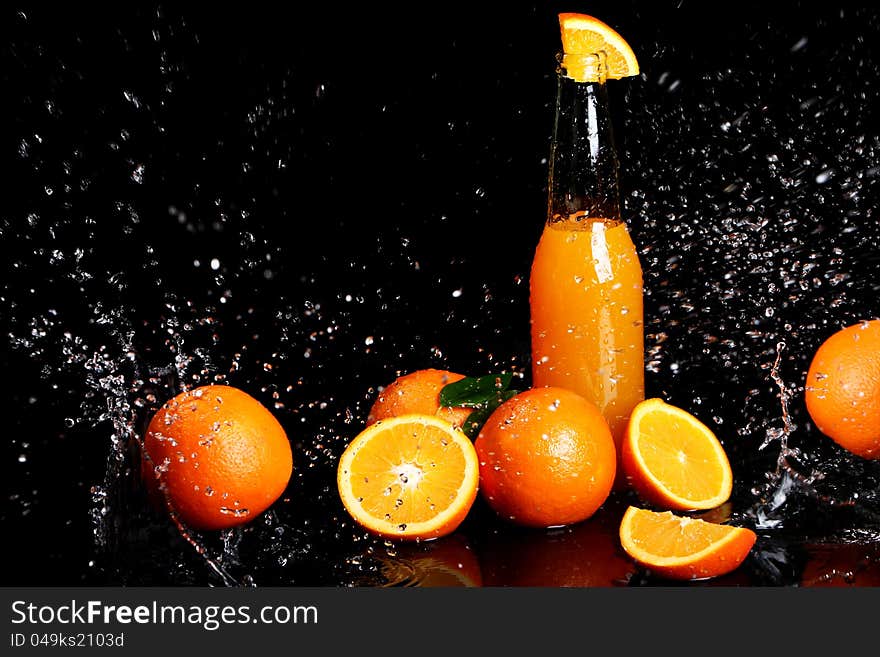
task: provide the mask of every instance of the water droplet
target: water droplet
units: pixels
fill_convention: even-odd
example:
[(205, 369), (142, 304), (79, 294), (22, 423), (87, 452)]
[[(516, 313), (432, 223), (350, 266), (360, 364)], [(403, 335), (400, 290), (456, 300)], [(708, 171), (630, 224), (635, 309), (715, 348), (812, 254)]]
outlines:
[(830, 169), (821, 172), (816, 176), (815, 181), (819, 184), (823, 184), (827, 182), (833, 175), (834, 171)]
[(801, 50), (806, 47), (808, 43), (808, 39), (805, 35), (804, 37), (800, 38), (796, 43), (791, 46), (790, 51), (793, 53)]

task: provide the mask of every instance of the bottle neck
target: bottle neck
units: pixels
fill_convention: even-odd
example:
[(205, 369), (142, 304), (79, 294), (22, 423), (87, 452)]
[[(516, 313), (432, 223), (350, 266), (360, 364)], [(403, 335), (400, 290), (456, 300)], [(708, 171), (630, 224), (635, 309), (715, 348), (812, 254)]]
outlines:
[(607, 90), (599, 61), (598, 75), (590, 76), (592, 81), (581, 81), (582, 75), (570, 76), (565, 64), (570, 55), (565, 55), (557, 71), (557, 100), (550, 162), (549, 187), (548, 222), (584, 219), (616, 222), (621, 220), (619, 192), (618, 161), (613, 136)]

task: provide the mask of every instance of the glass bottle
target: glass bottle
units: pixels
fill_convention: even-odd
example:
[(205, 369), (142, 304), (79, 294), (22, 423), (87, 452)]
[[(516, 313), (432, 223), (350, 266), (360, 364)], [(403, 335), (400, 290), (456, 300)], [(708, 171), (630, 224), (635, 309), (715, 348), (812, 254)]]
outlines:
[[(570, 388), (595, 404), (608, 422), (619, 453), (629, 415), (636, 404), (644, 399), (643, 277), (638, 255), (620, 211), (618, 160), (613, 138), (603, 55), (564, 55), (558, 57), (556, 110), (549, 173), (549, 199), (546, 223), (535, 253), (530, 276), (530, 299), (533, 385)], [(621, 487), (622, 476), (618, 467), (617, 488)]]

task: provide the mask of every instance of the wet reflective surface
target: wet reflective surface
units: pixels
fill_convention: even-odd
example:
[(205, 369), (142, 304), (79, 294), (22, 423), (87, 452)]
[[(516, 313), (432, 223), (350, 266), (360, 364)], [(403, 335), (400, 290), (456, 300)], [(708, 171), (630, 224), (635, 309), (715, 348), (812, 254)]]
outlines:
[[(435, 366), (474, 375), (513, 370), (518, 388), (529, 384), (528, 270), (544, 220), (557, 36), (555, 2), (506, 10), (453, 8), (412, 30), (399, 30), (391, 9), (361, 8), (327, 34), (328, 16), (317, 8), (298, 14), (200, 14), (161, 6), (88, 16), (75, 12), (4, 10), (0, 74), (11, 118), (3, 129), (4, 201), (0, 215), (0, 360), (7, 385), (0, 405), (6, 436), (0, 448), (0, 513), (7, 556), (4, 583), (106, 584), (648, 586), (661, 583), (630, 565), (614, 539), (628, 496), (616, 495), (592, 520), (560, 531), (522, 531), (497, 521), (480, 500), (456, 535), (425, 545), (388, 545), (352, 525), (335, 492), (335, 461), (362, 425), (379, 388), (406, 371)], [(877, 218), (880, 68), (870, 45), (880, 33), (878, 13), (799, 4), (713, 13), (681, 4), (598, 3), (590, 9), (622, 32), (636, 49), (644, 75), (610, 88), (622, 163), (624, 214), (645, 272), (646, 392), (689, 409), (718, 434), (734, 465), (735, 494), (718, 519), (756, 528), (760, 539), (748, 561), (731, 576), (693, 585), (873, 585), (880, 528), (880, 465), (849, 456), (815, 430), (802, 403), (803, 383), (811, 354), (832, 330), (876, 315), (880, 228)], [(228, 383), (249, 391), (274, 412), (292, 440), (296, 472), (274, 509), (246, 528), (224, 533), (181, 532), (147, 502), (137, 479), (138, 442), (151, 412), (182, 388), (210, 382)]]

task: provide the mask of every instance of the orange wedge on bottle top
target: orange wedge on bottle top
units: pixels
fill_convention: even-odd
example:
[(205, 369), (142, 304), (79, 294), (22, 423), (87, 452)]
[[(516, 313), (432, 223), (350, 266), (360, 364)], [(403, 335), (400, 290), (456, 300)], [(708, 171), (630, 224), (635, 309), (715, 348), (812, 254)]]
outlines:
[(477, 496), (479, 475), (479, 463), (473, 443), (461, 430), (447, 421), (433, 415), (407, 414), (376, 422), (360, 433), (347, 447), (340, 459), (337, 471), (337, 483), (341, 501), (353, 519), (366, 529), (378, 535), (393, 539), (410, 540), (439, 538), (453, 532), (465, 518)]
[[(633, 50), (623, 37), (605, 23), (589, 15), (577, 13), (560, 13), (559, 18), (563, 52), (563, 67), (566, 71), (567, 76), (579, 81), (594, 81), (602, 79), (617, 79), (639, 75), (639, 65)], [(590, 55), (598, 55), (600, 61), (604, 60), (604, 66), (598, 66), (596, 58), (590, 59)]]
[(756, 534), (750, 529), (708, 522), (694, 518), (678, 516), (669, 511), (657, 512), (630, 506), (624, 514), (620, 528), (620, 541), (625, 552), (637, 563), (664, 578), (679, 580), (706, 579), (726, 574), (738, 568), (747, 557), (757, 539)]
[(710, 429), (693, 415), (660, 399), (654, 398), (641, 402), (633, 409), (622, 444), (621, 461), (627, 481), (644, 501), (664, 509), (685, 511), (713, 509), (725, 503), (731, 495), (733, 479), (730, 463), (721, 443)]

